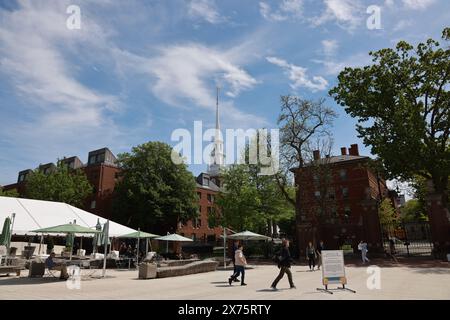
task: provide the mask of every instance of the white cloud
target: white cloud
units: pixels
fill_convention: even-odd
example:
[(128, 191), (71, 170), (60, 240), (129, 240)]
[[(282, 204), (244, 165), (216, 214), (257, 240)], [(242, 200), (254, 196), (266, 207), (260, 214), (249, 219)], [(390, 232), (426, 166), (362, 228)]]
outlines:
[(331, 56), (335, 55), (337, 50), (339, 46), (338, 42), (335, 40), (323, 40), (322, 42), (323, 52), (325, 56)]
[(224, 83), (225, 89), (225, 93), (230, 97), (235, 97), (243, 90), (247, 90), (252, 88), (257, 84), (257, 80), (240, 67), (234, 64), (228, 57), (226, 52), (220, 52), (198, 44), (189, 44), (185, 45), (177, 45), (161, 48), (158, 56), (148, 59), (145, 70), (156, 78), (156, 83), (152, 86), (152, 90), (155, 96), (167, 103), (172, 105), (176, 105), (180, 104), (179, 98), (188, 98), (197, 105), (203, 107), (209, 107), (214, 106), (214, 95), (211, 89), (214, 85), (214, 80)]
[(226, 19), (219, 14), (217, 7), (214, 0), (191, 0), (188, 5), (188, 14), (193, 18), (199, 18), (204, 20), (212, 24), (217, 24), (225, 21)]
[(300, 18), (302, 16), (303, 6), (303, 0), (282, 0), (281, 2), (275, 10), (272, 10), (271, 6), (266, 2), (260, 2), (259, 5), (260, 9), (260, 13), (266, 20), (273, 21), (284, 21), (284, 20)]
[(425, 9), (431, 5), (435, 3), (435, 0), (402, 0), (405, 6), (406, 7), (410, 9), (416, 10), (420, 10)]
[(365, 15), (365, 9), (361, 4), (359, 0), (325, 0), (325, 11), (322, 15), (318, 17), (314, 17), (311, 21), (314, 26), (324, 25), (325, 23), (334, 21), (340, 26), (348, 30), (352, 30), (358, 26), (362, 22)]
[(103, 111), (116, 109), (118, 104), (115, 97), (99, 93), (81, 84), (76, 78), (76, 71), (68, 64), (60, 47), (62, 43), (75, 46), (79, 43), (99, 43), (103, 41), (101, 30), (94, 24), (86, 20), (85, 24), (90, 26), (90, 31), (74, 33), (65, 27), (65, 22), (67, 18), (63, 5), (51, 7), (40, 6), (40, 2), (31, 2), (22, 0), (20, 9), (13, 12), (1, 11), (0, 33), (1, 71), (8, 77), (18, 93), (35, 106), (39, 107), (44, 111), (40, 119), (45, 120), (47, 125), (63, 127), (69, 125), (97, 126), (101, 123)]
[(324, 69), (323, 71), (326, 75), (330, 75), (334, 76), (338, 74), (342, 71), (347, 67), (361, 67), (366, 65), (370, 65), (372, 63), (371, 58), (367, 53), (359, 53), (350, 56), (344, 60), (338, 61), (334, 59), (329, 59), (325, 60), (315, 59), (311, 61), (323, 65)]
[(397, 22), (393, 28), (394, 33), (395, 32), (403, 30), (410, 27), (414, 25), (414, 24), (412, 20), (401, 20)]
[(302, 67), (291, 64), (284, 60), (276, 57), (266, 57), (267, 61), (282, 68), (285, 72), (285, 73), (292, 82), (290, 85), (292, 89), (296, 90), (301, 87), (306, 88), (314, 92), (324, 90), (327, 88), (328, 84), (327, 80), (320, 76), (313, 76), (311, 80), (307, 73), (307, 69)]

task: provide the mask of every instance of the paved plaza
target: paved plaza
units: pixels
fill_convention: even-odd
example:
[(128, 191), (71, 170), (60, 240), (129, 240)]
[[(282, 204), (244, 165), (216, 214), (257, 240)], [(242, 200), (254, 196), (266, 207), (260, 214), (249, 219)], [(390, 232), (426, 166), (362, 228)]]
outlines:
[(269, 287), (278, 270), (275, 266), (267, 265), (260, 265), (254, 266), (246, 272), (246, 281), (249, 286), (241, 287), (238, 283), (230, 287), (227, 282), (230, 271), (219, 270), (212, 272), (178, 277), (144, 280), (137, 279), (137, 271), (107, 270), (107, 277), (103, 279), (90, 279), (82, 280), (80, 289), (68, 289), (65, 282), (52, 278), (37, 278), (31, 279), (26, 277), (26, 272), (20, 277), (13, 276), (0, 278), (0, 299), (152, 299), (179, 299), (183, 300), (208, 299), (234, 300), (317, 299), (450, 299), (450, 270), (449, 263), (440, 262), (412, 264), (386, 265), (383, 261), (378, 261), (381, 266), (381, 289), (369, 290), (366, 284), (369, 276), (367, 268), (356, 264), (348, 264), (346, 268), (346, 274), (348, 278), (348, 287), (357, 291), (356, 293), (346, 292), (336, 292), (332, 295), (316, 291), (316, 288), (321, 286), (321, 271), (310, 272), (305, 265), (297, 265), (292, 268), (294, 279), (297, 289), (289, 289), (287, 277), (280, 281), (278, 291), (272, 291)]

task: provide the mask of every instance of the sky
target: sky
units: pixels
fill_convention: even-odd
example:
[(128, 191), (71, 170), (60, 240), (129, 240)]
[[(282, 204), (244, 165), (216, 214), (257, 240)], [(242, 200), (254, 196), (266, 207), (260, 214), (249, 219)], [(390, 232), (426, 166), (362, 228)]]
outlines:
[[(339, 114), (333, 128), (334, 154), (338, 154), (341, 146), (358, 143), (362, 155), (371, 155), (371, 148), (364, 147), (355, 130), (355, 122), (327, 94), (336, 83), (339, 72), (346, 66), (355, 67), (370, 64), (369, 51), (395, 46), (400, 39), (416, 44), (430, 38), (439, 39), (442, 31), (449, 24), (450, 1), (444, 0), (226, 0), (126, 0), (0, 0), (0, 186), (16, 182), (19, 171), (75, 155), (85, 162), (89, 151), (109, 147), (115, 154), (130, 151), (132, 147), (150, 141), (162, 141), (175, 145), (171, 138), (173, 130), (182, 128), (192, 131), (194, 121), (203, 121), (203, 129), (212, 128), (215, 122), (215, 87), (220, 86), (221, 129), (275, 128), (280, 108), (280, 95), (291, 94), (307, 99), (322, 99)], [(372, 4), (380, 8), (381, 28), (367, 28), (368, 9)], [(79, 28), (74, 23), (71, 5), (79, 7)], [(193, 165), (189, 168), (196, 174), (206, 169), (206, 165)]]

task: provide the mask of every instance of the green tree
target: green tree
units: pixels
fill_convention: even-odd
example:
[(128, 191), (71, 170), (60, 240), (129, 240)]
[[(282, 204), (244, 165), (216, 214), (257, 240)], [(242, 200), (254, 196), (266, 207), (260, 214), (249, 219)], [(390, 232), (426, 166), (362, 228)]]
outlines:
[(66, 165), (59, 161), (55, 169), (50, 174), (45, 174), (37, 169), (31, 173), (27, 180), (25, 196), (31, 199), (64, 202), (77, 207), (83, 207), (83, 204), (86, 199), (92, 192), (93, 188), (89, 182), (84, 172), (79, 169), (75, 170), (71, 169)]
[(192, 174), (184, 163), (176, 164), (171, 159), (172, 149), (168, 144), (160, 142), (149, 142), (132, 148), (131, 153), (125, 153), (118, 155), (118, 163), (121, 169), (120, 177), (115, 189), (115, 195), (113, 205), (113, 215), (116, 220), (129, 226), (163, 234), (167, 232), (175, 232), (178, 221), (186, 221), (197, 217), (198, 211), (198, 203), (195, 180)]
[(379, 209), (379, 216), (380, 222), (382, 225), (393, 226), (398, 222), (398, 218), (397, 213), (392, 205), (391, 200), (387, 198), (381, 202)]
[(19, 192), (18, 194), (17, 190), (12, 190), (4, 191), (2, 186), (0, 186), (0, 196), (7, 197), (19, 197)]
[[(369, 53), (373, 58), (373, 64), (362, 68), (347, 68), (338, 76), (339, 84), (330, 91), (330, 95), (343, 106), (348, 114), (358, 119), (357, 131), (364, 140), (364, 145), (372, 147), (372, 153), (378, 155), (389, 175), (387, 178), (398, 178), (409, 181), (419, 176), (431, 181), (435, 192), (441, 196), (443, 208), (448, 208), (449, 204), (450, 146), (450, 95), (449, 91), (450, 79), (450, 47), (443, 48), (437, 41), (430, 39), (425, 43), (420, 43), (416, 48), (404, 41), (399, 42), (394, 50), (390, 48)], [(450, 39), (450, 28), (445, 28), (442, 38), (447, 43)]]
[(426, 215), (422, 205), (418, 199), (412, 199), (408, 201), (407, 201), (400, 211), (401, 212), (401, 216), (402, 222), (419, 222), (426, 221), (429, 219)]

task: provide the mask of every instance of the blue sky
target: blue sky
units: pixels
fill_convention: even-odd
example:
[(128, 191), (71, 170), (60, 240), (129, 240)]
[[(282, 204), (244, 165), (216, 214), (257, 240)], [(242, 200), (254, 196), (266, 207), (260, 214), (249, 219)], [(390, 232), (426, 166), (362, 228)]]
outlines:
[[(334, 125), (334, 152), (338, 153), (341, 146), (360, 143), (360, 153), (370, 155), (370, 150), (363, 147), (354, 130), (355, 122), (326, 95), (335, 82), (338, 72), (345, 66), (360, 66), (370, 63), (367, 52), (394, 45), (401, 38), (415, 44), (430, 37), (439, 38), (443, 28), (449, 24), (450, 0), (286, 0), (272, 1), (264, 0), (163, 0), (159, 1), (115, 0), (0, 0), (0, 185), (16, 182), (18, 171), (76, 154), (85, 163), (88, 151), (108, 146), (115, 154), (129, 150), (132, 146), (151, 140), (159, 140), (174, 144), (169, 140), (173, 130), (179, 128), (192, 129), (194, 120), (202, 120), (206, 128), (214, 125), (215, 85), (221, 86), (222, 128), (274, 128), (279, 109), (279, 95), (295, 94), (305, 98), (327, 98), (327, 103), (340, 114)], [(371, 5), (380, 6), (382, 30), (368, 30), (366, 8)], [(81, 30), (71, 30), (66, 27), (68, 5), (79, 5), (81, 12)], [(190, 166), (196, 174), (206, 166)]]

